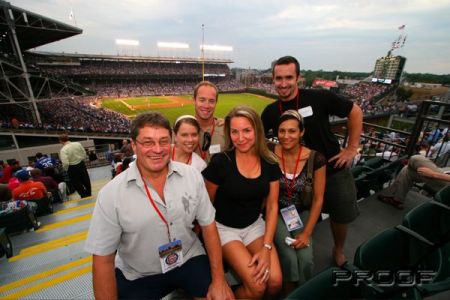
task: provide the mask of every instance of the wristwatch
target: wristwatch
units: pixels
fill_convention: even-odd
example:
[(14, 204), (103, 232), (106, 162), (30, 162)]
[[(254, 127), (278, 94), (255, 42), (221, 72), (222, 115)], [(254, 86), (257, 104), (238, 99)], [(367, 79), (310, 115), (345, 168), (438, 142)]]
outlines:
[(272, 250), (272, 245), (267, 243), (264, 243), (263, 246), (265, 248), (268, 250)]

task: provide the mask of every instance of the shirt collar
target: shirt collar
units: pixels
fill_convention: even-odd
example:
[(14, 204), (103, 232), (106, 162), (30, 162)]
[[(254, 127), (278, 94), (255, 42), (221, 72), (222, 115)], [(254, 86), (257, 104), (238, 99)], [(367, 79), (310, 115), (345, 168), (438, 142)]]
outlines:
[[(126, 170), (127, 182), (134, 181), (136, 181), (137, 186), (143, 186), (143, 184), (141, 176), (139, 170), (137, 166), (137, 160), (135, 160), (133, 164)], [(181, 167), (182, 163), (176, 162), (172, 162), (174, 161), (170, 160), (168, 166), (168, 173), (167, 177), (173, 176), (171, 175), (173, 174), (177, 174), (181, 176), (185, 175), (184, 169)]]

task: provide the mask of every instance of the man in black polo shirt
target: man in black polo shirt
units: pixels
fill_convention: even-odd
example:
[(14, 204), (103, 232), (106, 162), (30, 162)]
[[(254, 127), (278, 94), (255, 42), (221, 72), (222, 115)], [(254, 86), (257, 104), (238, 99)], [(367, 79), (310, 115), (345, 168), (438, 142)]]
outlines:
[[(277, 60), (273, 68), (273, 81), (279, 97), (277, 101), (267, 106), (262, 113), (262, 119), (267, 137), (276, 136), (278, 132), (277, 123), (280, 116), (284, 111), (291, 109), (298, 110), (304, 119), (305, 133), (302, 141), (309, 147), (324, 154), (328, 160), (326, 188), (324, 199), (323, 211), (330, 214), (330, 222), (334, 240), (333, 256), (337, 265), (342, 265), (346, 260), (344, 253), (344, 247), (348, 226), (359, 214), (356, 202), (356, 191), (353, 178), (349, 168), (358, 149), (362, 125), (362, 111), (357, 105), (343, 97), (326, 90), (299, 89), (298, 84), (300, 73), (300, 67), (298, 61), (293, 56), (286, 56)], [(341, 149), (337, 139), (331, 130), (329, 118), (332, 114), (342, 118), (347, 117), (348, 143), (346, 148)]]

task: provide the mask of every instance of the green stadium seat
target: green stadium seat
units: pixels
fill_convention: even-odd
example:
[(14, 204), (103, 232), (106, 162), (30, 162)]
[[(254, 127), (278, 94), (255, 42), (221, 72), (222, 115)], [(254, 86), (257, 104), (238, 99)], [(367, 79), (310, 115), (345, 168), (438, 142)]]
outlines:
[(438, 201), (448, 206), (450, 206), (450, 184), (448, 185), (436, 193), (435, 196), (436, 201)]
[[(397, 284), (390, 287), (383, 287), (383, 293), (377, 296), (381, 298), (410, 298), (417, 299), (417, 297), (427, 293), (436, 293), (450, 289), (450, 286), (446, 286), (448, 278), (446, 268), (448, 261), (443, 250), (416, 233), (403, 226), (398, 226), (395, 228), (387, 229), (359, 246), (355, 254), (354, 262), (355, 266), (363, 270), (369, 270), (373, 272), (384, 270), (396, 271), (401, 270), (409, 270), (416, 271), (423, 270), (437, 272), (434, 278), (428, 291), (423, 283), (423, 289), (418, 289), (418, 286), (408, 287), (399, 287)], [(363, 297), (374, 298), (373, 290), (362, 288)]]
[(333, 271), (342, 271), (343, 269), (336, 267), (331, 267), (319, 273), (299, 287), (286, 297), (285, 300), (300, 300), (332, 299), (352, 299), (361, 298), (360, 288), (356, 287), (350, 282), (345, 282), (341, 283), (336, 286), (333, 285)]

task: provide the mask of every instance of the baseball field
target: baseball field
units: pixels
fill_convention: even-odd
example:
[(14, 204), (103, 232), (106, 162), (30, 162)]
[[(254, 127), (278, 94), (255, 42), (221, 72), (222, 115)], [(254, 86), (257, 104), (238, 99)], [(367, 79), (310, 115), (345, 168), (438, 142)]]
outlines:
[[(103, 99), (102, 103), (102, 107), (110, 109), (121, 113), (131, 118), (142, 112), (151, 110), (158, 111), (165, 115), (169, 120), (173, 124), (177, 117), (184, 114), (194, 114), (194, 109), (192, 97), (191, 95), (184, 95), (180, 96), (147, 96), (141, 97), (119, 98), (116, 99), (112, 98)], [(230, 110), (236, 106), (245, 105), (252, 107), (259, 113), (270, 103), (275, 100), (254, 94), (243, 93), (239, 94), (224, 94), (219, 94), (219, 98), (215, 115), (224, 118)]]

